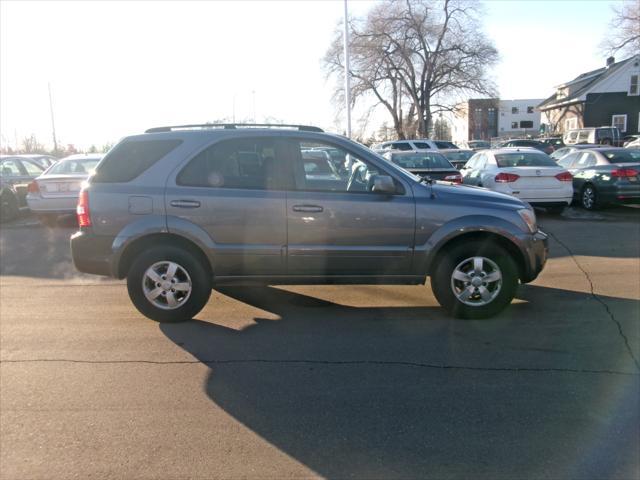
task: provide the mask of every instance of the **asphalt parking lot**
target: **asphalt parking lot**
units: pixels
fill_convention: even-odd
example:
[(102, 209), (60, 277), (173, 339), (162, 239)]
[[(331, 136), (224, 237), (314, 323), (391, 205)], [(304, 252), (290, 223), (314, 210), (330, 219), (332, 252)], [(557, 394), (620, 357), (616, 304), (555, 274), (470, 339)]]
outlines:
[(73, 231), (70, 221), (48, 230), (27, 216), (0, 228), (0, 478), (9, 479), (118, 478), (469, 478), (628, 479), (640, 476), (640, 209), (620, 207), (592, 213), (571, 209), (560, 218), (541, 214), (538, 222), (551, 236), (551, 258), (541, 276), (530, 285), (521, 286), (512, 306), (495, 319), (480, 321), (451, 320), (441, 312), (428, 286), (396, 286), (226, 288), (214, 292), (208, 305), (193, 322), (162, 326), (144, 318), (129, 303), (124, 282), (77, 274), (70, 262), (68, 238)]

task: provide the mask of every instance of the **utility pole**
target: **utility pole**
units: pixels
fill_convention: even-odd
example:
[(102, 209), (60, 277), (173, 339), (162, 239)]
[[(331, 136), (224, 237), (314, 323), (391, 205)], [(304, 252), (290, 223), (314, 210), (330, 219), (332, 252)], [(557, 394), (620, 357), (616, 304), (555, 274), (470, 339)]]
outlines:
[(253, 122), (256, 123), (256, 114), (255, 97), (255, 90), (252, 90), (253, 111)]
[(52, 128), (53, 140), (54, 148), (54, 152), (58, 151), (56, 135), (55, 130), (54, 116), (52, 102), (52, 97), (50, 83), (48, 83), (48, 89), (49, 97), (50, 109)]
[(347, 128), (346, 129), (347, 137), (351, 139), (351, 114), (350, 105), (351, 101), (350, 96), (350, 82), (349, 49), (349, 33), (347, 0), (344, 0), (344, 46), (345, 68), (345, 91), (346, 113)]

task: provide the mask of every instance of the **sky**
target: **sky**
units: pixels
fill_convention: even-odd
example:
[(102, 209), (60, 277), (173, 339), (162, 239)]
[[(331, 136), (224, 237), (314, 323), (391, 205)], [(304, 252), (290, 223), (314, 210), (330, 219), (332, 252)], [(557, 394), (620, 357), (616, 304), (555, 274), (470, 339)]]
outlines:
[[(289, 123), (315, 124), (329, 131), (344, 131), (344, 119), (330, 102), (335, 80), (325, 78), (321, 62), (345, 9), (342, 0), (258, 1), (154, 1), (68, 1), (32, 1), (0, 0), (0, 145), (13, 147), (31, 133), (49, 147), (53, 144), (48, 89), (51, 85), (56, 135), (60, 144), (72, 143), (81, 149), (116, 142), (123, 136), (138, 133), (153, 126), (208, 122), (225, 118), (239, 121), (270, 118)], [(606, 63), (598, 48), (612, 14), (611, 6), (620, 2), (600, 0), (485, 0), (482, 20), (486, 34), (492, 39), (502, 59), (491, 71), (503, 99), (544, 98), (552, 94), (554, 86)], [(376, 2), (348, 0), (349, 15), (361, 16)], [(354, 129), (358, 126), (356, 111)]]

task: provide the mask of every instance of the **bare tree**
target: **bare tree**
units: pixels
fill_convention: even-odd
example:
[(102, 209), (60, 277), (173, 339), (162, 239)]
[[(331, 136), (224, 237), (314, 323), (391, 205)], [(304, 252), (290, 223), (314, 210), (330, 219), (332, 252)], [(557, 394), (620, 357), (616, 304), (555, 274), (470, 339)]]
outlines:
[(44, 153), (45, 149), (41, 143), (39, 143), (35, 135), (31, 134), (30, 136), (23, 138), (21, 151), (28, 154), (33, 153)]
[[(354, 19), (349, 22), (350, 54), (350, 74), (352, 81), (352, 102), (372, 102), (377, 106), (382, 105), (390, 115), (398, 138), (427, 136), (431, 126), (433, 113), (451, 109), (450, 99), (457, 95), (477, 94), (491, 96), (495, 94), (495, 87), (487, 77), (487, 69), (498, 60), (497, 51), (480, 29), (478, 4), (467, 0), (385, 0), (374, 7), (364, 19)], [(339, 87), (335, 89), (334, 100), (340, 102), (344, 98), (341, 86), (344, 78), (342, 34), (339, 28), (323, 60), (327, 75), (337, 77)]]
[(624, 55), (633, 55), (640, 52), (640, 0), (627, 0), (618, 6), (611, 6), (615, 17), (610, 21), (606, 39), (601, 44), (601, 48), (604, 53), (611, 55), (617, 54), (618, 52)]

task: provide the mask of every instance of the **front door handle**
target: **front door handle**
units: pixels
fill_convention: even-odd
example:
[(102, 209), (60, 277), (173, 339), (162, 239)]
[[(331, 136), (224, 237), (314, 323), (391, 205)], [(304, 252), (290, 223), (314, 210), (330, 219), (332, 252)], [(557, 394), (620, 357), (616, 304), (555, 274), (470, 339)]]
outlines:
[(191, 200), (174, 200), (170, 202), (171, 206), (179, 208), (197, 208), (201, 205), (199, 201)]
[(314, 205), (294, 205), (292, 208), (293, 211), (297, 212), (314, 213), (318, 213), (323, 211), (323, 207), (322, 206)]

